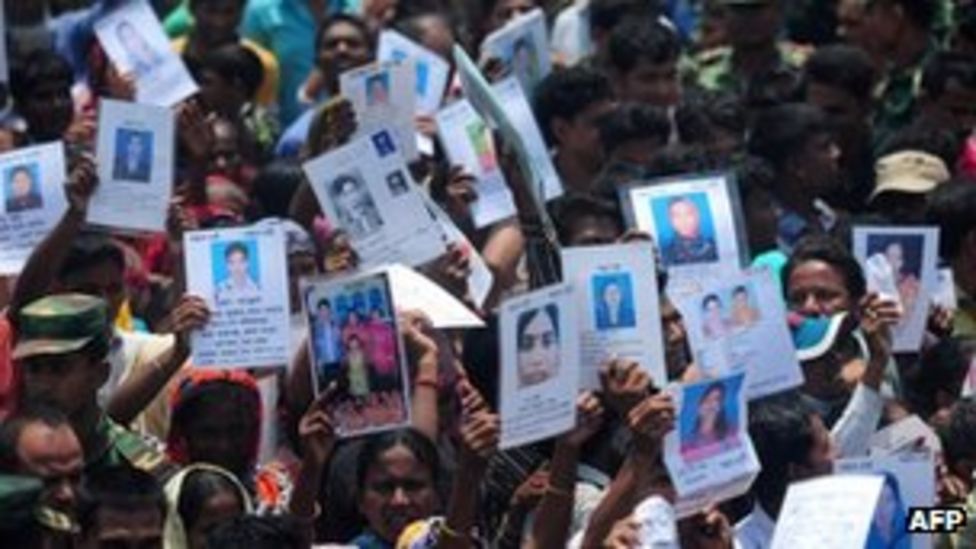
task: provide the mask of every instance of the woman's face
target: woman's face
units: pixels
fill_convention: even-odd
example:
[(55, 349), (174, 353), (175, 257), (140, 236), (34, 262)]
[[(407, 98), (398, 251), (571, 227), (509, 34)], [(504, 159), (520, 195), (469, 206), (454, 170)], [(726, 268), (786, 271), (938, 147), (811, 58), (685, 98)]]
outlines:
[(227, 490), (221, 490), (214, 494), (203, 504), (200, 514), (191, 528), (187, 531), (188, 545), (189, 549), (207, 549), (206, 535), (211, 527), (222, 522), (242, 515), (244, 510), (240, 495), (235, 492)]
[(902, 245), (898, 243), (890, 243), (885, 249), (885, 256), (888, 262), (891, 266), (893, 272), (897, 275), (901, 273), (904, 266), (904, 253)]
[(543, 311), (538, 311), (529, 323), (525, 327), (518, 340), (518, 360), (520, 385), (528, 386), (540, 383), (547, 380), (556, 372), (559, 359), (559, 350), (558, 337), (553, 323), (548, 314)]
[(849, 311), (852, 307), (852, 297), (847, 289), (844, 276), (838, 269), (827, 263), (819, 260), (811, 260), (798, 265), (791, 274), (787, 286), (787, 295), (789, 304), (792, 310), (806, 316), (833, 315), (842, 312)]
[(224, 398), (211, 400), (203, 405), (197, 405), (197, 410), (188, 423), (185, 432), (190, 462), (203, 462), (219, 466), (239, 476), (248, 475), (253, 464), (249, 449), (244, 449), (245, 441), (253, 440), (260, 424), (253, 412), (238, 409), (238, 398)]
[(32, 183), (31, 176), (25, 171), (22, 170), (15, 173), (12, 180), (12, 185), (13, 195), (18, 198), (22, 198), (28, 196), (32, 188)]
[(384, 540), (391, 543), (395, 542), (404, 528), (415, 521), (427, 518), (434, 514), (438, 505), (438, 499), (430, 469), (419, 461), (411, 450), (401, 444), (391, 448), (380, 455), (377, 461), (370, 466), (365, 476), (359, 506), (371, 529)]
[(704, 395), (698, 406), (698, 414), (702, 421), (709, 424), (713, 424), (715, 420), (718, 416), (721, 410), (723, 402), (723, 391), (720, 389), (712, 389)]

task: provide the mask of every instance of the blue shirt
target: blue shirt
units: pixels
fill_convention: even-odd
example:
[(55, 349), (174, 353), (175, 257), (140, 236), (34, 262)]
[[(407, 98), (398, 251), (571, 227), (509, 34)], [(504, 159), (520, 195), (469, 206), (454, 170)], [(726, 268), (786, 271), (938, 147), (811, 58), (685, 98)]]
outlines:
[(298, 157), (302, 146), (307, 140), (309, 130), (317, 109), (313, 108), (305, 111), (294, 121), (289, 125), (280, 138), (275, 148), (275, 156), (279, 158), (294, 158)]
[(250, 0), (247, 6), (242, 25), (243, 35), (273, 52), (279, 61), (281, 73), (278, 94), (282, 126), (290, 124), (303, 112), (298, 100), (298, 91), (314, 67), (315, 51), (314, 41), (316, 29), (315, 19), (305, 0)]

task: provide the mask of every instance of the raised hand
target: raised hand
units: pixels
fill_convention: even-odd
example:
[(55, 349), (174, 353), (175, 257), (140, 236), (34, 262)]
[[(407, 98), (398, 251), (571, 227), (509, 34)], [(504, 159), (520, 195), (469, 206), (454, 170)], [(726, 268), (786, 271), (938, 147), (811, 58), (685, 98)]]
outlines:
[(676, 414), (674, 402), (670, 394), (662, 392), (655, 395), (646, 397), (636, 406), (631, 409), (627, 416), (627, 424), (637, 437), (642, 437), (651, 441), (659, 443), (667, 433), (674, 429)]
[(94, 157), (88, 154), (84, 154), (76, 161), (72, 167), (65, 189), (70, 211), (82, 215), (86, 214), (89, 203), (98, 185), (98, 176)]
[(206, 303), (202, 298), (191, 295), (184, 295), (179, 301), (172, 314), (172, 330), (176, 337), (177, 347), (183, 350), (188, 350), (191, 333), (202, 328), (210, 321), (210, 312)]
[(598, 432), (603, 425), (605, 417), (604, 409), (599, 399), (592, 392), (585, 392), (580, 394), (577, 400), (577, 423), (574, 429), (562, 437), (563, 441), (573, 447), (577, 448), (581, 447), (594, 435)]
[(650, 377), (636, 362), (615, 359), (601, 365), (599, 374), (602, 390), (606, 403), (622, 417), (626, 417), (629, 412), (648, 395), (652, 388)]
[(339, 391), (334, 381), (313, 401), (299, 422), (298, 431), (301, 443), (303, 457), (319, 468), (323, 467), (331, 455), (337, 440), (335, 423), (329, 410), (330, 405)]
[(179, 105), (177, 112), (177, 130), (180, 141), (183, 145), (185, 150), (194, 162), (199, 164), (206, 163), (210, 158), (215, 141), (215, 137), (211, 123), (212, 117), (205, 114), (203, 109), (196, 100), (191, 99)]

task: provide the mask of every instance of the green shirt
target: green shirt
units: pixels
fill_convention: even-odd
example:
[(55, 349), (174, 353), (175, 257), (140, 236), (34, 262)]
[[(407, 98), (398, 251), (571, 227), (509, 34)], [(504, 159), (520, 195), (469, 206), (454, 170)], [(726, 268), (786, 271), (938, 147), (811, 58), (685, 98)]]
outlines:
[[(685, 70), (689, 72), (693, 83), (706, 90), (724, 92), (744, 93), (748, 83), (741, 74), (737, 74), (733, 62), (733, 49), (727, 46), (712, 49), (702, 52), (689, 61)], [(811, 48), (787, 42), (781, 42), (778, 46), (780, 57), (777, 66), (772, 70), (785, 69), (796, 70), (802, 68), (811, 52)]]

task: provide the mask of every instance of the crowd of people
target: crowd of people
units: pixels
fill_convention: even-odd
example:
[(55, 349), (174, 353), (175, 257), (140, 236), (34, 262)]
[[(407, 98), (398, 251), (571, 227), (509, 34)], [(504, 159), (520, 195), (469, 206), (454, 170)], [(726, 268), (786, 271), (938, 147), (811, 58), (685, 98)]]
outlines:
[[(325, 543), (372, 548), (415, 547), (643, 548), (649, 519), (634, 510), (654, 495), (673, 505), (676, 495), (661, 453), (679, 412), (664, 383), (652, 381), (646, 366), (613, 357), (600, 367), (600, 389), (579, 393), (576, 427), (553, 439), (501, 451), (498, 408), (502, 359), (496, 311), (503, 300), (559, 282), (558, 249), (648, 240), (631, 226), (619, 193), (623, 185), (723, 172), (735, 181), (748, 265), (772, 270), (779, 285), (804, 378), (799, 388), (748, 402), (747, 426), (726, 417), (722, 384), (709, 387), (689, 452), (740, 426), (751, 437), (761, 469), (748, 492), (676, 522), (670, 548), (769, 548), (787, 491), (793, 483), (832, 474), (835, 459), (867, 456), (872, 433), (914, 415), (938, 436), (917, 444), (932, 453), (937, 497), (925, 505), (964, 507), (970, 526), (934, 541), (949, 548), (976, 544), (976, 372), (976, 74), (976, 4), (965, 0), (359, 0), (153, 0), (151, 4), (200, 91), (176, 106), (175, 190), (164, 234), (123, 234), (86, 226), (88, 207), (100, 186), (95, 152), (100, 100), (135, 101), (137, 74), (116, 68), (95, 35), (96, 22), (127, 0), (6, 3), (9, 76), (0, 121), (0, 152), (61, 141), (67, 162), (66, 211), (17, 273), (0, 280), (0, 547), (304, 548)], [(447, 159), (432, 117), (417, 116), (415, 132), (435, 143), (410, 165), (410, 182), (441, 206), (471, 246), (455, 246), (420, 270), (485, 320), (485, 329), (434, 329), (423, 311), (390, 311), (320, 300), (303, 304), (301, 278), (357, 272), (356, 227), (326, 218), (301, 165), (348, 142), (357, 130), (356, 113), (340, 93), (340, 75), (377, 60), (379, 32), (392, 28), (454, 65), (453, 47), (462, 46), (492, 82), (515, 72), (526, 83), (541, 77), (542, 65), (509, 66), (479, 52), (485, 37), (538, 7), (545, 11), (553, 70), (527, 93), (564, 191), (540, 212), (511, 144), (498, 132), (482, 151), (503, 169), (518, 215), (481, 228), (471, 220), (480, 182)], [(292, 319), (292, 362), (258, 369), (205, 369), (192, 365), (192, 335), (211, 319), (207, 299), (186, 292), (182, 236), (192, 230), (245, 226), (269, 219), (284, 220)], [(674, 233), (658, 246), (656, 279), (668, 383), (705, 382), (664, 266), (718, 259), (716, 228), (704, 229), (699, 205), (685, 196), (665, 205)], [(938, 262), (953, 275), (956, 308), (939, 306), (907, 269), (900, 244), (885, 245), (901, 303), (872, 290), (851, 246), (853, 226), (939, 227)], [(727, 318), (715, 293), (697, 303), (709, 338), (756, 324), (766, 311), (745, 286), (734, 289)], [(540, 308), (536, 339), (518, 343), (519, 354), (548, 353), (545, 371), (519, 371), (519, 385), (537, 385), (559, 370), (560, 354), (543, 348), (561, 335), (557, 315)], [(220, 294), (263, 292), (247, 271), (248, 248), (227, 247), (228, 277)], [(15, 172), (0, 221), (41, 204), (29, 170)], [(383, 425), (410, 412), (411, 427), (345, 438), (334, 417), (365, 404), (360, 426)], [(921, 347), (894, 352), (894, 327), (916, 307), (929, 308)], [(601, 288), (603, 326), (634, 325), (635, 303), (621, 304), (621, 285)], [(475, 300), (468, 282), (475, 253), (494, 275), (488, 296)], [(407, 348), (409, 400), (400, 397), (394, 325)], [(913, 538), (897, 528), (892, 535), (871, 534), (870, 547), (910, 547)], [(453, 73), (441, 105), (460, 100), (465, 92)], [(315, 375), (337, 382), (315, 391)], [(335, 407), (340, 389), (356, 397)]]

